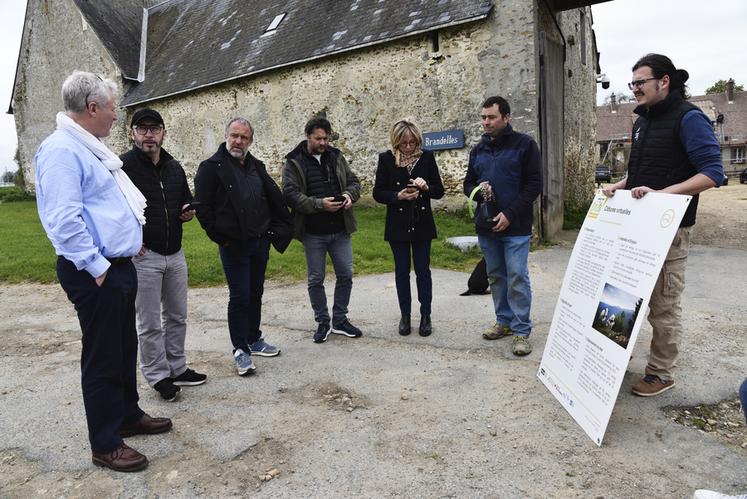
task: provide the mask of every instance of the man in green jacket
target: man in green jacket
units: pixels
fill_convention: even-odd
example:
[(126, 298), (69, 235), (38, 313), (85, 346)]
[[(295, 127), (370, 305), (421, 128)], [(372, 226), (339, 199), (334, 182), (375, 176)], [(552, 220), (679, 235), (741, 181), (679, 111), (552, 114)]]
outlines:
[[(350, 323), (347, 316), (353, 276), (351, 235), (357, 228), (351, 205), (360, 197), (360, 184), (356, 175), (351, 171), (345, 158), (339, 150), (330, 146), (331, 124), (326, 118), (318, 117), (310, 120), (305, 127), (306, 139), (287, 155), (283, 173), (283, 192), (287, 203), (294, 215), (294, 236), (303, 243), (307, 262), (308, 290), (311, 303), (318, 326), (313, 338), (315, 343), (324, 343), (331, 332), (356, 339), (362, 335), (361, 331)], [(333, 308), (331, 322), (324, 287), (326, 254), (331, 257), (336, 277)]]

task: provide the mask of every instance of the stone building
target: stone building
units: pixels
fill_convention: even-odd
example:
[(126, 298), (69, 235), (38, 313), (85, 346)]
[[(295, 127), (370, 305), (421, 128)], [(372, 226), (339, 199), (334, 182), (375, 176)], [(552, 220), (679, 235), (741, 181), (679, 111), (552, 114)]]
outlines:
[[(730, 177), (738, 177), (747, 165), (747, 158), (745, 154), (747, 147), (747, 91), (734, 91), (734, 81), (732, 79), (724, 93), (690, 96), (689, 101), (699, 107), (713, 123), (715, 134), (720, 144), (722, 164), (726, 175)], [(598, 161), (610, 165), (614, 177), (625, 174), (630, 153), (632, 127), (637, 116), (634, 112), (637, 104), (633, 102), (617, 103), (613, 93), (610, 103), (597, 108), (597, 153)]]
[(479, 104), (488, 95), (499, 94), (510, 100), (514, 127), (535, 137), (544, 153), (545, 188), (537, 207), (537, 235), (549, 239), (561, 228), (564, 203), (582, 204), (592, 193), (593, 182), (596, 75), (599, 71), (590, 5), (603, 0), (330, 0), (319, 2), (304, 0), (219, 0), (29, 0), (11, 107), (16, 119), (20, 156), (27, 185), (33, 187), (33, 155), (41, 140), (53, 130), (54, 114), (61, 109), (60, 85), (74, 69), (91, 71), (122, 83), (122, 113), (107, 143), (114, 151), (128, 150), (127, 123), (134, 110), (148, 105), (162, 112), (169, 132), (165, 146), (193, 176), (200, 161), (213, 153), (222, 140), (225, 122), (234, 115), (246, 116), (257, 128), (252, 152), (266, 163), (272, 175), (279, 177), (284, 155), (303, 139), (303, 124), (315, 114), (325, 113), (337, 134), (334, 145), (342, 150), (370, 194), (378, 153), (388, 148), (388, 131), (393, 123), (405, 117), (417, 122), (426, 133), (457, 129), (465, 134), (463, 147), (438, 151), (437, 156), (451, 204), (464, 205), (461, 189), (470, 145), (478, 141), (481, 131)]

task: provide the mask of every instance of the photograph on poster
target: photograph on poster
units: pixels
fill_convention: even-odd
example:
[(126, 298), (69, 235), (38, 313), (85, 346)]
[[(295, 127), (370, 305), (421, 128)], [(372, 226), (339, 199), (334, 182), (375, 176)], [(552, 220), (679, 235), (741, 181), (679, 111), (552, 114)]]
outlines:
[(643, 299), (635, 296), (609, 283), (606, 283), (592, 323), (592, 328), (624, 349), (626, 349), (643, 301)]

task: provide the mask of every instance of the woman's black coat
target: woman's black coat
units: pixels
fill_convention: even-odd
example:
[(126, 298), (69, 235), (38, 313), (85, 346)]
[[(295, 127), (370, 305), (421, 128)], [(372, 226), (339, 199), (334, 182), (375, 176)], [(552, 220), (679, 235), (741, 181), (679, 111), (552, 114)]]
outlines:
[[(410, 175), (407, 169), (396, 167), (394, 155), (390, 150), (379, 155), (373, 197), (378, 202), (387, 205), (385, 232), (385, 240), (397, 242), (433, 240), (437, 237), (436, 229), (430, 203), (430, 199), (440, 199), (445, 193), (433, 152), (424, 150)], [(405, 188), (410, 181), (418, 177), (423, 178), (429, 186), (429, 191), (422, 191), (416, 201), (401, 201), (397, 199), (398, 192)]]

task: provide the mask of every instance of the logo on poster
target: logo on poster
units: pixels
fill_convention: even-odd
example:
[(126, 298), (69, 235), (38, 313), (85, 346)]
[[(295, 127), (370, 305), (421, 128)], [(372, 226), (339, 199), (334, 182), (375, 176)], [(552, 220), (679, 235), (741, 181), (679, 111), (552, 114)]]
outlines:
[(603, 209), (608, 200), (607, 196), (604, 195), (601, 190), (598, 190), (596, 196), (591, 205), (587, 214), (587, 218), (592, 219), (598, 218), (599, 214)]
[(673, 209), (667, 209), (662, 215), (660, 221), (660, 225), (662, 228), (666, 228), (671, 225), (675, 218), (675, 214)]

